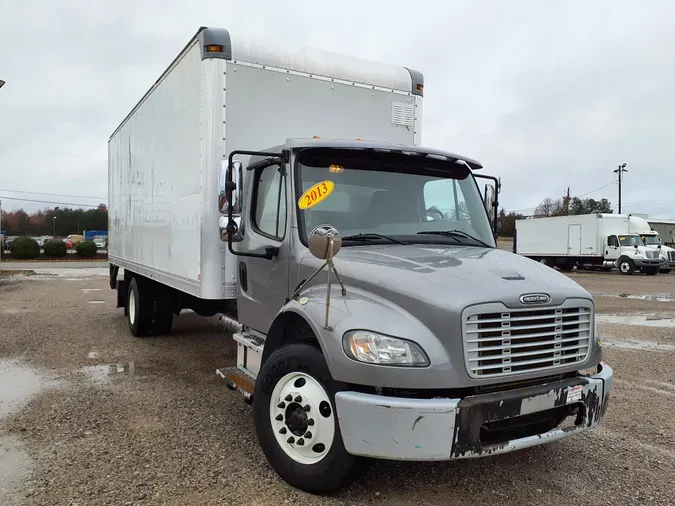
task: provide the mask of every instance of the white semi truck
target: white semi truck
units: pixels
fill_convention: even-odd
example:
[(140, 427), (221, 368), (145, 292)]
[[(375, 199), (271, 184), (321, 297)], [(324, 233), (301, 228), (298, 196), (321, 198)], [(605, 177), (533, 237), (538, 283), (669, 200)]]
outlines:
[(648, 221), (644, 218), (639, 216), (629, 215), (629, 232), (639, 235), (647, 248), (658, 251), (662, 260), (660, 272), (666, 274), (671, 272), (675, 267), (675, 249), (668, 246), (664, 245), (659, 233), (651, 227)]
[[(358, 477), (371, 458), (403, 460), (446, 460), (493, 455), (554, 441), (594, 428), (604, 420), (614, 374), (603, 360), (592, 295), (563, 274), (497, 248), (489, 220), (495, 218), (499, 181), (482, 174), (478, 161), (420, 145), (423, 75), (413, 70), (309, 49), (294, 49), (252, 41), (222, 29), (202, 28), (113, 133), (109, 142), (110, 286), (116, 289), (132, 335), (140, 337), (170, 333), (173, 317), (187, 307), (202, 315), (218, 315), (238, 346), (237, 363), (226, 364), (216, 372), (253, 406), (252, 427), (269, 462), (285, 481), (314, 494), (338, 489)], [(477, 180), (490, 184), (482, 196)]]
[(659, 252), (645, 246), (644, 242), (638, 234), (629, 232), (629, 216), (604, 213), (593, 214), (551, 217), (516, 220), (516, 230), (514, 240), (514, 252), (549, 266), (559, 268), (564, 271), (572, 270), (575, 266), (607, 269), (618, 268), (622, 274), (629, 275), (638, 270), (650, 275), (657, 274), (664, 264)]

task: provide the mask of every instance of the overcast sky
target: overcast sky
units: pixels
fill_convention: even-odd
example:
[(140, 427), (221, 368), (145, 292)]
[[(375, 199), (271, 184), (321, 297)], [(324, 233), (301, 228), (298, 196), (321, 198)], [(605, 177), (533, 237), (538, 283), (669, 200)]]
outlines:
[(610, 199), (616, 209), (617, 191), (613, 171), (620, 163), (627, 162), (623, 197), (624, 211), (675, 218), (675, 29), (675, 3), (666, 1), (478, 1), (427, 0), (423, 2), (371, 0), (329, 2), (252, 0), (205, 2), (169, 0), (2, 0), (0, 15), (0, 78), (8, 82), (0, 91), (0, 197), (4, 209), (23, 207), (32, 211), (51, 204), (12, 200), (8, 197), (96, 205), (107, 196), (107, 139), (127, 113), (202, 24), (265, 36), (418, 69), (426, 76), (422, 143), (479, 159), (489, 173), (502, 177), (504, 208), (529, 212), (546, 196), (561, 197), (569, 185), (576, 196), (610, 185), (586, 196)]

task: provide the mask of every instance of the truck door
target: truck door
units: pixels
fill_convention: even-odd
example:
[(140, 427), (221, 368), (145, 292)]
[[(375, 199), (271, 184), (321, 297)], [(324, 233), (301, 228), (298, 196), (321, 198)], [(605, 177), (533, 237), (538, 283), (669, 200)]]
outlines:
[(242, 218), (242, 241), (238, 243), (237, 250), (242, 253), (263, 251), (268, 247), (278, 247), (278, 254), (271, 259), (242, 256), (236, 256), (239, 287), (239, 296), (237, 302), (238, 319), (243, 324), (262, 332), (267, 333), (278, 311), (284, 304), (288, 295), (288, 266), (289, 256), (288, 241), (283, 241), (290, 232), (287, 226), (287, 205), (288, 179), (285, 163), (274, 163), (264, 166), (258, 166), (254, 171), (246, 173), (246, 178), (250, 180), (250, 197), (243, 207)]
[(605, 256), (604, 254), (606, 260), (617, 260), (619, 256), (619, 244), (618, 237), (614, 235), (607, 237), (607, 243), (605, 249)]
[(576, 256), (581, 255), (581, 225), (577, 224), (568, 226), (568, 254), (572, 256)]

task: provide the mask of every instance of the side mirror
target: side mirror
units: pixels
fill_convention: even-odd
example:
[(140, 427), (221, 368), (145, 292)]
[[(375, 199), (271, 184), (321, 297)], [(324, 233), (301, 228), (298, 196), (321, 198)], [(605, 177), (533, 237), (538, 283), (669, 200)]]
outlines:
[[(233, 213), (238, 214), (241, 212), (241, 198), (243, 187), (243, 172), (242, 163), (238, 161), (234, 161), (231, 168), (232, 172), (232, 180), (234, 184), (234, 189), (229, 190)], [(226, 159), (219, 162), (219, 180), (218, 187), (219, 191), (218, 204), (220, 214), (227, 214), (228, 208), (228, 189), (227, 185), (229, 173), (228, 163)]]
[(495, 205), (495, 190), (493, 186), (486, 184), (485, 186), (484, 197), (483, 202), (484, 200), (484, 205), (488, 214), (491, 214)]

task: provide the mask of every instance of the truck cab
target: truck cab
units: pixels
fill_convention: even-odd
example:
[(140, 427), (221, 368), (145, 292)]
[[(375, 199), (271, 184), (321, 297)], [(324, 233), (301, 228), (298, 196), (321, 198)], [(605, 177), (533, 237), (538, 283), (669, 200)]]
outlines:
[(645, 246), (649, 250), (658, 252), (661, 260), (660, 272), (666, 274), (671, 272), (675, 267), (675, 249), (662, 244), (661, 238), (658, 232), (652, 229), (647, 220), (641, 217), (631, 215), (629, 218), (629, 228), (631, 232), (639, 235)]
[(656, 275), (663, 263), (659, 257), (659, 253), (655, 252), (653, 248), (646, 246), (641, 236), (637, 234), (628, 233), (624, 234), (611, 234), (607, 238), (605, 260), (615, 263), (622, 274), (630, 274), (636, 270), (642, 271), (649, 275)]
[(431, 461), (487, 456), (554, 441), (593, 428), (602, 422), (612, 387), (613, 370), (604, 362), (591, 294), (562, 273), (497, 248), (491, 224), (498, 187), (481, 193), (477, 181), (481, 167), (477, 161), (441, 150), (385, 143), (323, 139), (292, 139), (263, 151), (232, 150), (220, 176), (220, 236), (237, 265), (238, 293), (235, 310), (222, 318), (238, 345), (237, 365), (218, 369), (218, 374), (252, 404), (256, 435), (270, 464), (286, 482), (312, 493), (338, 489), (359, 476), (370, 458)]

